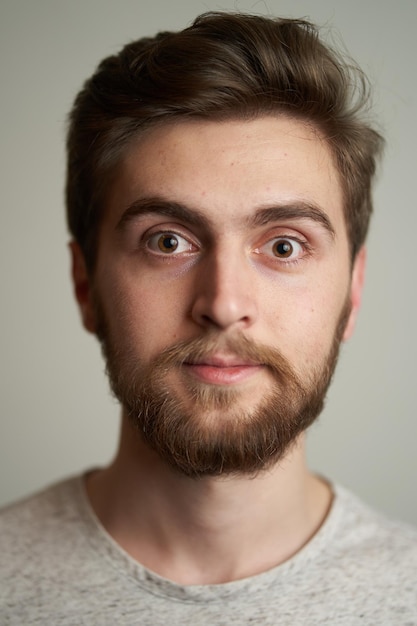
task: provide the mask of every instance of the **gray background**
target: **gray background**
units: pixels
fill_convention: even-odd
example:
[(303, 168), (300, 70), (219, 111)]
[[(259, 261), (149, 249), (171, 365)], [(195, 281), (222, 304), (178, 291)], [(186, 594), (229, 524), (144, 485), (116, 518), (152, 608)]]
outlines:
[(416, 44), (417, 2), (413, 0), (385, 1), (271, 0), (267, 2), (194, 0), (113, 1), (97, 0), (0, 0), (1, 125), (0, 248), (1, 297), (0, 362), (1, 372), (0, 503), (10, 501), (65, 475), (110, 460), (116, 446), (119, 409), (109, 393), (96, 340), (81, 331), (71, 291), (62, 195), (63, 187), (65, 118), (77, 90), (103, 56), (116, 52), (126, 41), (164, 29), (181, 29), (202, 11), (228, 9), (297, 17), (306, 16), (323, 26), (323, 34), (343, 43), (370, 76), (375, 88), (375, 109), (389, 141), (385, 162), (376, 190), (376, 211), (369, 247), (367, 286), (360, 320), (355, 337), (345, 348), (325, 412), (309, 436), (309, 463), (317, 471), (347, 485), (388, 514), (417, 523), (417, 507), (415, 494), (417, 425), (415, 414), (417, 333), (416, 320), (415, 240), (417, 229), (416, 204)]

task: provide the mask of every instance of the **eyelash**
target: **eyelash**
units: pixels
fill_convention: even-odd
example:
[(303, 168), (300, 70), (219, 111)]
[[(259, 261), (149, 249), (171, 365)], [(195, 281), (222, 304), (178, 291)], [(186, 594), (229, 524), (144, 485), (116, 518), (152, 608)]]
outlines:
[(292, 246), (295, 242), (301, 249), (301, 251), (297, 258), (285, 257), (281, 257), (268, 253), (266, 256), (270, 257), (275, 262), (289, 266), (298, 264), (307, 256), (311, 253), (311, 246), (306, 240), (298, 238), (293, 235), (280, 235), (271, 239), (270, 239), (264, 244), (256, 248), (255, 252), (258, 254), (262, 254), (262, 249), (268, 246), (272, 247), (275, 244), (289, 242)]
[[(178, 252), (175, 254), (170, 254), (167, 250), (166, 254), (160, 247), (160, 251), (151, 249), (152, 240), (167, 238), (179, 240), (186, 241), (190, 249), (196, 245), (187, 237), (173, 230), (167, 230), (165, 231), (158, 231), (145, 236), (142, 242), (142, 247), (146, 248), (149, 252), (158, 256), (162, 258), (168, 258), (174, 256), (179, 256), (187, 252), (192, 252), (191, 249)], [(176, 248), (172, 251), (175, 252)], [(158, 245), (158, 242), (155, 243)]]

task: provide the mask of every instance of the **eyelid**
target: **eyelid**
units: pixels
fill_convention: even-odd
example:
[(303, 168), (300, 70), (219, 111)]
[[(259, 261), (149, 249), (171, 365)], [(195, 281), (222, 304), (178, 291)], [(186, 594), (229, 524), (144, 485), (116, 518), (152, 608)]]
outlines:
[[(255, 248), (254, 252), (257, 254), (265, 254), (272, 262), (283, 265), (287, 265), (296, 264), (311, 254), (312, 249), (310, 243), (303, 237), (298, 236), (294, 234), (278, 234), (269, 238), (260, 245)], [(294, 243), (301, 248), (301, 253), (294, 257), (293, 256), (287, 257), (280, 257), (273, 254), (272, 250), (268, 251), (267, 248), (272, 246), (275, 243), (282, 241), (289, 241)]]
[[(191, 236), (186, 235), (182, 232), (177, 232), (181, 229), (171, 228), (162, 228), (158, 226), (157, 229), (151, 228), (144, 233), (141, 238), (141, 246), (149, 252), (162, 257), (168, 257), (179, 256), (185, 253), (194, 253), (197, 249), (197, 245)], [(150, 242), (154, 239), (164, 237), (168, 237), (170, 236), (187, 243), (186, 249), (179, 250), (175, 249), (170, 252), (169, 251), (165, 252), (161, 250), (154, 249), (150, 246)]]

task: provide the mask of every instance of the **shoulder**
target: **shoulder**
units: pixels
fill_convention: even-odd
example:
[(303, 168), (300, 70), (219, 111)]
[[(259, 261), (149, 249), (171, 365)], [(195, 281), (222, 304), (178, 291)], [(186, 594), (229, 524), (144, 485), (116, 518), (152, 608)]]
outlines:
[[(0, 514), (0, 624), (56, 624), (95, 623), (94, 612), (99, 607), (89, 598), (99, 598), (98, 602), (105, 603), (107, 590), (114, 584), (114, 567), (108, 565), (109, 559), (105, 550), (96, 548), (101, 534), (87, 499), (81, 476), (63, 481), (19, 502), (4, 508)], [(84, 622), (80, 617), (80, 606), (82, 610)]]
[(355, 624), (360, 623), (365, 626), (373, 624), (414, 624), (417, 601), (416, 575), (417, 569), (417, 530), (407, 525), (387, 518), (367, 505), (343, 487), (333, 486), (334, 500), (330, 511), (321, 528), (300, 553), (283, 569), (287, 576), (292, 564), (297, 578), (291, 578), (291, 586), (296, 592), (288, 588), (287, 597), (293, 594), (293, 604), (300, 607), (295, 610), (301, 615), (299, 623), (303, 623), (304, 616), (302, 612), (308, 608), (309, 623)]
[(27, 537), (29, 541), (40, 533), (44, 534), (58, 524), (67, 524), (74, 516), (74, 511), (78, 506), (82, 489), (81, 485), (82, 477), (74, 477), (58, 483), (15, 503), (9, 505), (0, 510), (0, 540), (3, 545), (8, 544), (9, 540), (17, 536), (21, 538)]
[(23, 575), (30, 576), (35, 574), (40, 578), (50, 569), (49, 565), (58, 560), (62, 563), (71, 555), (82, 537), (79, 531), (85, 517), (83, 510), (83, 490), (81, 476), (65, 480), (25, 499), (4, 508), (0, 511), (0, 549), (2, 556), (0, 563), (0, 581), (3, 587), (11, 580), (21, 579)]
[(338, 537), (337, 545), (342, 549), (357, 550), (365, 554), (381, 556), (386, 555), (395, 560), (405, 553), (412, 555), (417, 558), (417, 529), (410, 525), (389, 518), (367, 505), (359, 498), (343, 487), (335, 486), (335, 515), (341, 533)]
[(412, 614), (417, 604), (416, 576), (417, 568), (417, 530), (411, 526), (388, 518), (373, 509), (342, 487), (335, 487), (335, 500), (330, 522), (326, 554), (326, 578), (330, 588), (337, 585), (339, 589), (343, 589), (353, 605), (357, 602), (364, 608), (376, 611), (386, 611), (389, 616), (397, 615), (398, 619), (397, 623), (403, 623), (399, 618), (401, 614)]

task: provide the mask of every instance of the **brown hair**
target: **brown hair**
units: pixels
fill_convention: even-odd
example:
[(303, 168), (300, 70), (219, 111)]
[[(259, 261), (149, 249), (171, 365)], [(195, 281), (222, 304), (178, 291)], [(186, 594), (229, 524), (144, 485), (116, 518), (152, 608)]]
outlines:
[(78, 95), (71, 111), (67, 145), (68, 159), (66, 198), (69, 229), (83, 250), (89, 270), (93, 270), (101, 212), (100, 204), (112, 171), (129, 143), (145, 129), (177, 119), (198, 118), (216, 120), (247, 118), (283, 112), (312, 122), (325, 136), (333, 153), (345, 193), (345, 216), (353, 259), (366, 238), (372, 208), (371, 187), (377, 159), (383, 144), (381, 136), (363, 119), (369, 101), (366, 78), (356, 66), (347, 63), (319, 39), (317, 29), (305, 20), (277, 19), (244, 14), (208, 13), (197, 18), (191, 26), (180, 32), (162, 32), (152, 38), (144, 38), (126, 45), (119, 54), (104, 59)]

